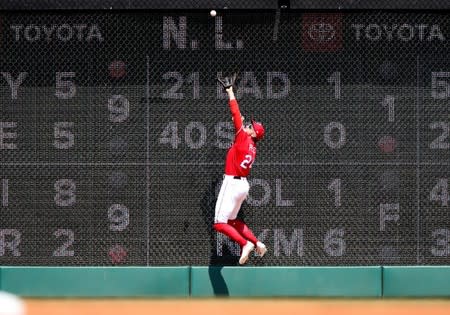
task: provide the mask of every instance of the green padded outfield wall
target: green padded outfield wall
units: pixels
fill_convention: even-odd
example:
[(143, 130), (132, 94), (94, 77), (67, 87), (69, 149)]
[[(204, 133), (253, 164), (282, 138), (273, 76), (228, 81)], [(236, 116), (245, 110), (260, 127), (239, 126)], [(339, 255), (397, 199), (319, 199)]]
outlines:
[(144, 297), (181, 297), (189, 295), (189, 277), (190, 267), (111, 267), (105, 268), (91, 267), (1, 267), (1, 290), (24, 296), (33, 297)]
[(23, 296), (36, 297), (198, 297), (220, 296), (249, 297), (266, 296), (281, 297), (285, 296), (328, 297), (450, 297), (450, 266), (351, 267), (196, 267), (183, 267), (60, 267), (0, 267), (0, 290), (7, 291)]
[(294, 296), (339, 297), (379, 297), (382, 293), (382, 267), (350, 267), (346, 268), (338, 267), (259, 267), (255, 268), (243, 267), (222, 267), (212, 266), (210, 267), (192, 267), (191, 274), (191, 295), (199, 297), (214, 296), (242, 296), (258, 297), (271, 296), (275, 297)]
[(390, 297), (450, 297), (450, 266), (406, 266), (401, 267), (383, 267), (383, 296)]
[(104, 267), (93, 268), (89, 267), (76, 268), (62, 267), (0, 267), (1, 276), (0, 289), (23, 296), (34, 297), (184, 297), (190, 296), (197, 297), (223, 296), (246, 297), (271, 296), (275, 297), (292, 296), (349, 297), (380, 297), (382, 292), (382, 267), (231, 267), (213, 267), (128, 267), (124, 268)]

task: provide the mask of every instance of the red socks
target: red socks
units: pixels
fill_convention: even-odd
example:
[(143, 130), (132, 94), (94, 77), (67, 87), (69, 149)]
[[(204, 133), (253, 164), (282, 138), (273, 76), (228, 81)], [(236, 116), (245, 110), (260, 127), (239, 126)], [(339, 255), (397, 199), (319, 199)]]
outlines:
[(258, 241), (256, 237), (255, 237), (253, 233), (247, 225), (242, 221), (238, 219), (234, 219), (236, 220), (229, 220), (228, 223), (229, 224), (235, 228), (241, 235), (251, 242), (256, 245), (256, 244)]
[(215, 223), (213, 226), (215, 230), (219, 232), (224, 234), (234, 241), (237, 242), (242, 248), (247, 242), (247, 240), (232, 226), (226, 223)]
[(228, 220), (228, 223), (215, 223), (213, 226), (216, 231), (224, 234), (234, 241), (238, 243), (242, 248), (247, 242), (247, 240), (251, 242), (256, 245), (257, 239), (252, 232), (245, 223), (240, 220), (237, 219), (233, 220)]

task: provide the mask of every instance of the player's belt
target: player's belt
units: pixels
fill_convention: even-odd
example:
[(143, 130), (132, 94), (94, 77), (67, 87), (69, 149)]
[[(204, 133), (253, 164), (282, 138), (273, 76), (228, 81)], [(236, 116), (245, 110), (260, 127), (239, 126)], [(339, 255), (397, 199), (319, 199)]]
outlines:
[(224, 178), (226, 177), (235, 179), (242, 180), (246, 179), (246, 177), (241, 176), (225, 175), (224, 173)]

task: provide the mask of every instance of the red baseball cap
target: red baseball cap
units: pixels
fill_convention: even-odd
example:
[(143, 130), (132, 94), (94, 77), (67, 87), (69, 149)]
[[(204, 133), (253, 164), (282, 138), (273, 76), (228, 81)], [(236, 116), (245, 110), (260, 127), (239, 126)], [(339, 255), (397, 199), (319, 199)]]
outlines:
[(256, 122), (256, 121), (252, 119), (252, 126), (256, 134), (256, 138), (257, 140), (261, 140), (264, 136), (265, 132), (265, 130), (261, 122)]

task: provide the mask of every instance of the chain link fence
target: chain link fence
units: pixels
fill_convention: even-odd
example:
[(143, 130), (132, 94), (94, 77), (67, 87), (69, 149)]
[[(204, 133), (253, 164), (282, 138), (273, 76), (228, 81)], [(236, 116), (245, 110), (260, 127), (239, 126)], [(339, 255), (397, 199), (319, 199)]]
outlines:
[(182, 9), (184, 10), (201, 9), (310, 9), (331, 10), (352, 9), (378, 9), (385, 10), (389, 9), (412, 10), (416, 9), (425, 10), (446, 10), (450, 9), (450, 2), (447, 0), (397, 0), (393, 1), (389, 0), (248, 0), (244, 1), (222, 0), (173, 0), (169, 1), (163, 0), (67, 0), (63, 1), (55, 0), (47, 0), (43, 1), (35, 0), (0, 0), (0, 9), (7, 10), (109, 10), (158, 9)]
[(0, 11), (0, 168), (1, 182), (0, 263), (11, 265), (195, 265), (236, 264), (240, 250), (225, 237), (213, 231), (214, 206), (222, 178), (226, 151), (234, 137), (226, 96), (216, 82), (217, 75), (238, 72), (237, 95), (244, 116), (264, 122), (267, 137), (258, 145), (258, 154), (249, 181), (252, 188), (240, 214), (270, 250), (263, 259), (251, 256), (250, 265), (441, 265), (450, 264), (450, 213), (449, 209), (450, 145), (449, 101), (450, 97), (450, 27), (448, 11), (322, 11), (217, 9), (217, 17), (211, 17), (208, 10), (55, 11)]

